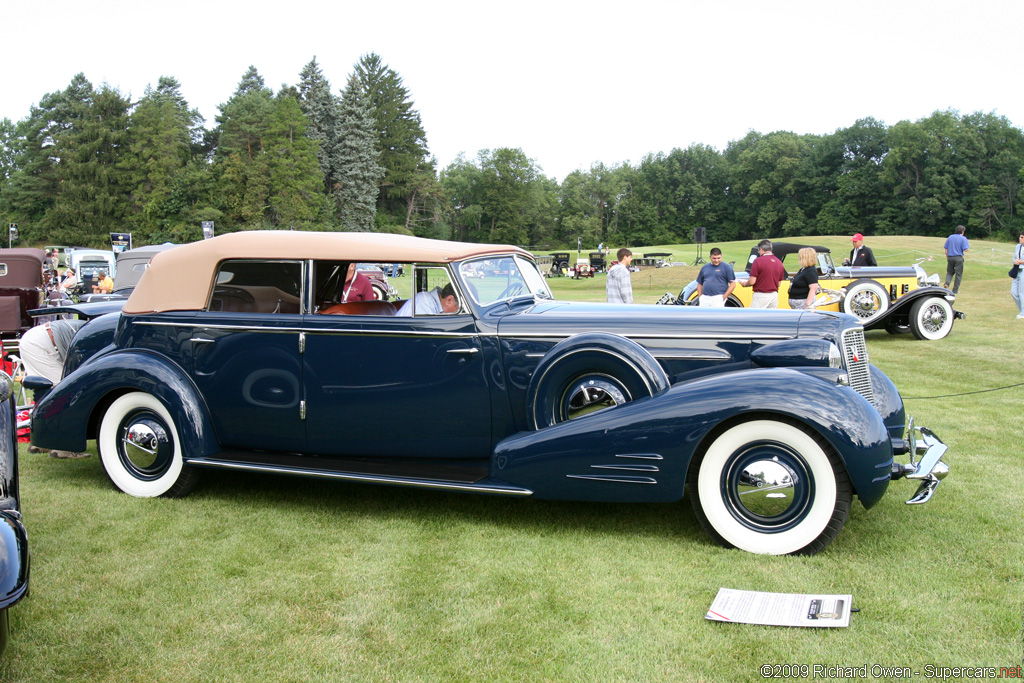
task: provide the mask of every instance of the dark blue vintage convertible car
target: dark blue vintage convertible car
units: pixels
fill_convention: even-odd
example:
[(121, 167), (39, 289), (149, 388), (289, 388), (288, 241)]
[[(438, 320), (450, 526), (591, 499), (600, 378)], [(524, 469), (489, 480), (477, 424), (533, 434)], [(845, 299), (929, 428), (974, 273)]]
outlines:
[[(758, 553), (811, 553), (825, 548), (843, 526), (855, 495), (866, 508), (879, 501), (893, 478), (917, 479), (920, 487), (909, 502), (926, 502), (949, 469), (940, 459), (946, 448), (928, 429), (907, 425), (903, 402), (891, 381), (869, 362), (863, 329), (854, 317), (838, 313), (733, 311), (555, 302), (530, 253), (516, 247), (457, 243), (381, 234), (253, 232), (226, 235), (157, 254), (121, 312), (97, 317), (79, 331), (65, 364), (65, 378), (38, 402), (32, 424), (33, 443), (46, 449), (81, 450), (96, 437), (104, 469), (116, 487), (134, 496), (183, 496), (207, 467), (512, 496), (585, 501), (673, 502), (689, 494), (701, 524), (718, 542)], [(405, 300), (349, 301), (345, 277), (350, 262), (402, 263), (410, 278)], [(27, 381), (43, 394), (48, 383), (38, 378)], [(909, 464), (896, 464), (894, 456), (909, 454)]]
[(27, 536), (20, 509), (20, 493), (18, 471), (18, 444), (16, 438), (16, 429), (13, 380), (0, 370), (0, 654), (6, 648), (9, 632), (9, 622), (8, 609), (22, 599), (28, 593), (30, 564)]

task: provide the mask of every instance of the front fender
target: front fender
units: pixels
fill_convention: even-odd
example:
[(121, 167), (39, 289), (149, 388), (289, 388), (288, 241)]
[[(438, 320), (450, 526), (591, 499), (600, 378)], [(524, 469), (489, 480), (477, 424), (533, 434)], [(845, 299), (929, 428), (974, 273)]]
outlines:
[(879, 500), (888, 486), (893, 455), (889, 434), (879, 412), (852, 388), (792, 369), (772, 368), (745, 370), (677, 384), (662, 393), (533, 432), (519, 433), (500, 442), (495, 449), (492, 472), (503, 481), (532, 490), (535, 497), (620, 502), (649, 502), (679, 500), (682, 494), (691, 458), (721, 426), (767, 414), (794, 419), (823, 436), (842, 458), (855, 490), (866, 508)]
[(36, 405), (32, 421), (32, 443), (38, 447), (74, 451), (84, 451), (88, 438), (95, 438), (99, 421), (106, 406), (118, 396), (130, 391), (144, 391), (158, 398), (168, 409), (176, 423), (186, 459), (214, 454), (220, 450), (213, 430), (208, 408), (195, 386), (179, 367), (165, 357), (146, 351), (126, 350), (111, 353), (96, 359), (67, 376)]
[[(890, 324), (903, 325), (909, 325), (909, 316), (911, 308), (918, 299), (926, 297), (935, 297), (946, 298), (952, 296), (952, 291), (942, 288), (929, 286), (916, 289), (909, 292), (901, 297), (891, 305), (887, 311), (870, 322), (864, 325), (865, 330), (884, 329)], [(966, 314), (954, 310), (954, 318), (959, 319), (964, 318)]]

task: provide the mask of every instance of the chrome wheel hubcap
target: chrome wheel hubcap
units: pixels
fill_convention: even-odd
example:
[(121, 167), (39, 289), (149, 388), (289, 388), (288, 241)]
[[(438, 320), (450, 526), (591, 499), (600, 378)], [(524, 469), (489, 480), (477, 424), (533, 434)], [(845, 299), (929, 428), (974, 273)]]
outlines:
[(620, 386), (606, 379), (596, 378), (591, 376), (574, 382), (567, 390), (564, 404), (565, 418), (569, 420), (575, 419), (606, 408), (626, 403), (628, 399)]

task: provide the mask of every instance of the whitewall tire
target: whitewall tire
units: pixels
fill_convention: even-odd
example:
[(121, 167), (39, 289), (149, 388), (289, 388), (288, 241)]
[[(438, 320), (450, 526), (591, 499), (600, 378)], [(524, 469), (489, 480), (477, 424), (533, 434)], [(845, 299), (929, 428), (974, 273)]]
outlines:
[(758, 419), (735, 425), (718, 436), (704, 452), (691, 487), (692, 502), (699, 521), (713, 538), (724, 545), (760, 554), (813, 554), (827, 546), (842, 527), (850, 510), (852, 487), (842, 463), (823, 438), (793, 423), (774, 419)]
[(873, 280), (862, 279), (854, 282), (846, 288), (847, 292), (842, 304), (842, 312), (856, 316), (863, 323), (868, 323), (883, 315), (888, 311), (890, 304), (889, 296), (884, 286)]
[(116, 399), (107, 409), (102, 419), (98, 440), (101, 462), (112, 483), (123, 492), (136, 497), (182, 496), (191, 491), (198, 479), (198, 471), (184, 465), (178, 430), (170, 413), (156, 397), (144, 392), (131, 392)]
[(910, 327), (915, 337), (920, 340), (937, 340), (946, 337), (952, 329), (954, 318), (954, 313), (951, 305), (942, 297), (925, 297), (915, 302), (911, 307), (910, 318)]

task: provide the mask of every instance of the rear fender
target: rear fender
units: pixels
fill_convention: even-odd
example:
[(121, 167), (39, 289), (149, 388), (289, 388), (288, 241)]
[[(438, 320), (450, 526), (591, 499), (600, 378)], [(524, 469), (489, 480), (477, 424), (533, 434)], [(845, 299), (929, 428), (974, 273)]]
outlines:
[(796, 420), (821, 435), (840, 455), (860, 500), (867, 508), (877, 502), (887, 488), (893, 455), (888, 431), (878, 411), (852, 388), (792, 369), (774, 368), (745, 370), (674, 385), (668, 391), (532, 432), (524, 432), (505, 439), (496, 446), (492, 464), (493, 477), (534, 491), (534, 497), (617, 502), (661, 502), (681, 499), (691, 459), (719, 430), (746, 419), (775, 415)]
[(83, 366), (65, 378), (38, 403), (33, 414), (32, 444), (44, 448), (74, 451), (85, 451), (87, 439), (96, 437), (99, 422), (107, 406), (119, 396), (132, 391), (143, 391), (156, 397), (166, 406), (178, 426), (184, 455), (186, 459), (214, 454), (220, 450), (213, 430), (208, 408), (195, 386), (176, 365), (164, 357), (147, 351), (127, 350), (107, 354)]

